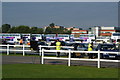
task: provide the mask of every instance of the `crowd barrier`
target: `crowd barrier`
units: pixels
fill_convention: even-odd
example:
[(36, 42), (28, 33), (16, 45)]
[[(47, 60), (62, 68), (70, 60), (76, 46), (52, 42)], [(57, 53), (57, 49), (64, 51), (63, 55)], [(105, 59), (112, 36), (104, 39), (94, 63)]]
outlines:
[[(112, 54), (110, 53), (115, 54), (120, 54), (120, 52), (113, 52), (99, 51), (101, 50), (95, 51), (79, 51), (69, 50), (71, 49), (67, 50), (46, 50), (43, 48), (41, 47), (45, 47), (54, 48), (57, 46), (41, 46), (40, 44), (39, 49), (39, 54), (41, 57), (41, 63), (44, 64), (44, 59), (55, 59), (68, 60), (68, 66), (72, 65), (71, 64), (71, 60), (75, 60), (88, 61), (97, 61), (97, 67), (100, 68), (100, 63), (101, 61), (106, 62), (120, 62), (119, 60), (114, 60), (104, 59), (100, 59), (100, 54), (103, 53), (107, 53)], [(25, 56), (25, 52), (31, 52), (31, 50), (25, 50), (25, 47), (31, 47), (28, 45), (0, 45), (2, 48), (2, 46), (6, 46), (8, 48), (4, 49), (0, 49), (0, 51), (7, 51), (7, 55), (9, 55), (9, 52), (12, 51), (22, 51), (23, 52), (23, 56)], [(98, 58), (94, 59), (90, 59), (76, 58), (71, 58), (71, 53), (86, 53), (84, 54), (93, 53), (91, 54), (95, 53), (98, 54)], [(68, 56), (67, 58), (61, 57), (48, 57), (44, 56), (45, 51), (46, 52), (62, 52), (60, 53), (65, 52), (69, 55)], [(10, 49), (10, 46), (17, 47), (22, 47), (22, 50)], [(72, 48), (74, 47), (62, 46), (68, 48)]]

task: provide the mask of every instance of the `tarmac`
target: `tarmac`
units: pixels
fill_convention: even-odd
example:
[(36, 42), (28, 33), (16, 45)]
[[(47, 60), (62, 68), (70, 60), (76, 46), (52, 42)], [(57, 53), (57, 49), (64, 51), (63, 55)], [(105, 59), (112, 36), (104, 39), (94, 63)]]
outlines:
[[(41, 64), (41, 57), (39, 56), (16, 56), (10, 55), (6, 56), (8, 55), (3, 55), (2, 58), (2, 64)], [(95, 61), (71, 61), (71, 66), (88, 66), (97, 67), (97, 62)], [(68, 66), (68, 64), (67, 60), (59, 60), (49, 59), (45, 59), (44, 62), (44, 64), (55, 65), (64, 65)], [(113, 62), (101, 62), (101, 66), (100, 64), (101, 68), (107, 68), (105, 67), (110, 68), (120, 68), (120, 67), (119, 63)]]

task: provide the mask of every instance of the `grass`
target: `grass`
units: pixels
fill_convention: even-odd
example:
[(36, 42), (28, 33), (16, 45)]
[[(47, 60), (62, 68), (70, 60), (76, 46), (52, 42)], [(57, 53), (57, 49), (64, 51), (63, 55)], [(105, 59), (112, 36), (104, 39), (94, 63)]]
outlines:
[(3, 70), (3, 74), (2, 72), (3, 78), (118, 78), (118, 69), (116, 68), (99, 68), (99, 69), (95, 67), (79, 66), (71, 66), (69, 67), (65, 65), (56, 65), (40, 64), (3, 64), (2, 68)]

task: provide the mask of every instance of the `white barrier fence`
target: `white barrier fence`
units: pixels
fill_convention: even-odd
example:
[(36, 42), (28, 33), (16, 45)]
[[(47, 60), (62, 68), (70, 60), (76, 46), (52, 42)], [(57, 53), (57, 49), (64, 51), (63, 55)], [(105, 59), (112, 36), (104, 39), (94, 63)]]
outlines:
[[(97, 61), (98, 63), (98, 68), (100, 68), (100, 61), (109, 62), (120, 62), (119, 60), (112, 60), (100, 59), (100, 53), (108, 53), (112, 54), (110, 53), (115, 54), (119, 54), (119, 52), (106, 52), (98, 50), (99, 51), (80, 51), (66, 50), (46, 50), (42, 49), (42, 58), (41, 63), (43, 64), (44, 63), (44, 59), (57, 59), (68, 60), (68, 66), (70, 66), (71, 60), (75, 60), (88, 61)], [(71, 58), (71, 53), (74, 53), (72, 52), (77, 53), (93, 53), (91, 54), (95, 53), (98, 54), (98, 58), (96, 59), (89, 59), (75, 58)], [(69, 54), (68, 58), (56, 57), (44, 57), (44, 52), (67, 52)]]
[[(0, 45), (2, 47), (8, 47), (6, 49), (2, 48), (1, 47), (0, 51), (7, 51), (7, 55), (11, 54), (10, 53), (10, 51), (14, 51), (17, 52), (15, 51), (22, 52), (23, 52), (23, 56), (25, 56), (25, 52), (31, 52), (31, 50), (25, 50), (25, 47), (31, 47), (28, 45), (11, 45), (7, 44), (9, 45)], [(18, 47), (19, 49), (19, 47), (23, 49), (20, 50), (14, 49), (16, 47)], [(13, 49), (10, 49), (10, 47), (15, 47)]]
[[(41, 59), (41, 63), (44, 64), (44, 59), (55, 59), (68, 60), (68, 66), (70, 66), (71, 62), (71, 60), (75, 60), (88, 61), (97, 61), (98, 65), (97, 65), (99, 69), (100, 67), (100, 63), (101, 61), (108, 62), (120, 62), (119, 60), (114, 60), (100, 59), (100, 54), (103, 53), (116, 54), (120, 54), (120, 52), (113, 52), (99, 51), (101, 50), (95, 51), (81, 51), (67, 50), (43, 50), (45, 49), (41, 47), (45, 47), (54, 48), (57, 46), (41, 46), (40, 44), (39, 49), (39, 54), (42, 58)], [(1, 46), (5, 46), (8, 48), (6, 49), (0, 49), (0, 51), (7, 51), (7, 55), (9, 55), (9, 52), (12, 51), (22, 51), (23, 52), (23, 56), (25, 56), (25, 52), (31, 52), (31, 50), (25, 50), (25, 47), (31, 47), (28, 45), (0, 45)], [(71, 58), (71, 53), (87, 53), (85, 54), (92, 53), (93, 54), (94, 53), (98, 54), (98, 58), (94, 59), (90, 59), (76, 58)], [(67, 52), (65, 53), (69, 54), (67, 58), (59, 57), (46, 57), (44, 56), (44, 52)], [(22, 50), (10, 49), (10, 46), (18, 47), (22, 47)], [(68, 48), (72, 48), (74, 47), (62, 46)]]

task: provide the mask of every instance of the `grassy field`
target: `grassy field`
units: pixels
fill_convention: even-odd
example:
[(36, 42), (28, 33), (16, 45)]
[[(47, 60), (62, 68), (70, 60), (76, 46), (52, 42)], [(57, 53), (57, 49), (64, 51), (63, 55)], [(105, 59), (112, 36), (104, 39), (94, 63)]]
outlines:
[(69, 67), (65, 65), (52, 65), (42, 64), (44, 65), (40, 64), (3, 64), (2, 68), (3, 70), (3, 74), (2, 72), (3, 78), (118, 78), (118, 69), (116, 68), (101, 68), (99, 69), (95, 67), (79, 66), (71, 66)]

